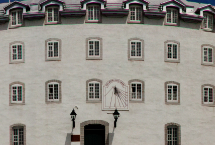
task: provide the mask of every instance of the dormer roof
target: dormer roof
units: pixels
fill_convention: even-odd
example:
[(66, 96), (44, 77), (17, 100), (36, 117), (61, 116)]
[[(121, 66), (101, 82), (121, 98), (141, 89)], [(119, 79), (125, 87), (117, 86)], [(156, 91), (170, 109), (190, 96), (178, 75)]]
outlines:
[(184, 9), (186, 8), (186, 6), (182, 1), (178, 0), (171, 0), (164, 2), (160, 3), (160, 5), (167, 5), (173, 3), (179, 6)]
[(64, 3), (64, 1), (60, 0), (44, 0), (38, 4), (42, 5), (41, 6), (45, 5), (50, 2), (55, 2), (59, 3), (63, 5)]
[(5, 12), (6, 11), (12, 7), (16, 5), (19, 5), (23, 7), (28, 8), (30, 9), (29, 5), (25, 4), (24, 4), (21, 2), (15, 1), (11, 3), (4, 7)]
[(124, 0), (123, 3), (125, 4), (135, 2), (135, 1), (141, 3), (148, 4), (150, 3), (144, 0)]
[(208, 5), (203, 6), (196, 9), (195, 13), (199, 14), (201, 10), (203, 10), (208, 8), (214, 13), (215, 13), (215, 9), (212, 5), (208, 4)]

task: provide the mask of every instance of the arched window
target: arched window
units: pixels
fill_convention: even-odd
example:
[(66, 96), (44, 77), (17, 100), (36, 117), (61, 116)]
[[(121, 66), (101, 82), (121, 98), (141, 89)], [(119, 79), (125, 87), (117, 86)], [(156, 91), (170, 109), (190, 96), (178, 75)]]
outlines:
[(13, 124), (15, 125), (11, 125), (10, 128), (10, 144), (13, 145), (26, 145), (26, 125), (22, 124)]
[(202, 58), (202, 62), (201, 60), (202, 65), (209, 65), (213, 66), (214, 64), (214, 49), (215, 47), (213, 45), (207, 44), (203, 44), (201, 47)]
[(46, 87), (46, 91), (45, 89), (46, 93), (46, 103), (61, 103), (62, 99), (61, 86), (61, 81), (57, 80), (48, 80), (50, 81), (46, 81), (45, 85)]
[(168, 104), (176, 105), (180, 104), (180, 83), (172, 81), (167, 81), (169, 82), (165, 82), (165, 103)]
[(10, 59), (10, 63), (24, 63), (24, 55), (25, 51), (24, 46), (24, 42), (20, 41), (13, 41), (15, 42), (11, 42), (9, 45), (9, 53), (10, 53), (9, 55)]
[(14, 82), (10, 84), (9, 85), (9, 93), (10, 91), (9, 96), (10, 100), (9, 105), (24, 105), (25, 103), (25, 84), (21, 82), (20, 82), (16, 81), (18, 82)]
[(144, 81), (138, 80), (139, 79), (134, 79), (132, 80), (131, 80), (128, 82), (130, 90), (129, 93), (130, 91), (129, 99), (130, 97), (130, 102), (144, 102)]
[(165, 62), (180, 62), (180, 43), (178, 41), (172, 40), (168, 40), (164, 42), (164, 47), (165, 57), (164, 61), (165, 59)]
[(210, 84), (206, 84), (202, 85), (202, 104), (205, 106), (213, 106), (215, 101), (214, 100), (214, 90), (215, 86)]
[(165, 124), (165, 145), (181, 145), (181, 134), (180, 129), (181, 131), (180, 125), (176, 123), (167, 123), (169, 124)]
[(101, 102), (102, 85), (102, 81), (98, 79), (89, 79), (91, 80), (87, 80), (86, 83), (86, 101), (89, 102)]
[(61, 41), (61, 39), (55, 38), (50, 38), (46, 40), (45, 43), (45, 55), (46, 55), (45, 57), (46, 61), (56, 61), (54, 60), (58, 61), (61, 60), (61, 44), (62, 46)]

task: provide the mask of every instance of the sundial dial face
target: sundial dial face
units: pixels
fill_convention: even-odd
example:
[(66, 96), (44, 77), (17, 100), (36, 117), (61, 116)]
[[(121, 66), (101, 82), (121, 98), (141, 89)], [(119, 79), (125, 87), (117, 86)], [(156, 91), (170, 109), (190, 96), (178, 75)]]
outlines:
[(117, 110), (129, 110), (129, 105), (128, 90), (128, 86), (122, 81), (118, 79), (111, 79), (113, 80), (109, 80), (103, 87), (103, 91), (102, 106), (102, 110), (115, 110), (117, 107)]

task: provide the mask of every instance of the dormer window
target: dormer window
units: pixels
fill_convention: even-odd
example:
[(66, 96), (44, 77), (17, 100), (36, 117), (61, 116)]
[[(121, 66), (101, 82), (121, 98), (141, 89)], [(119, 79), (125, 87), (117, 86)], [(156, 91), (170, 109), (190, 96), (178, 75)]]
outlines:
[(167, 8), (166, 17), (166, 23), (164, 24), (169, 25), (177, 25), (178, 19), (178, 10), (173, 8)]
[(49, 24), (58, 23), (59, 21), (59, 8), (56, 6), (52, 7), (48, 7), (46, 10), (46, 20), (47, 24)]
[(203, 16), (204, 17), (202, 27), (204, 30), (212, 31), (213, 29), (213, 15), (208, 13), (204, 13)]
[(129, 9), (129, 14), (128, 23), (141, 23), (142, 21), (142, 14), (143, 10), (141, 6), (135, 5), (131, 5)]
[(22, 13), (22, 9), (19, 9), (11, 11), (10, 15), (11, 19), (10, 17), (11, 21), (11, 27), (14, 27), (21, 26), (23, 22)]
[(100, 6), (98, 5), (88, 5), (87, 8), (87, 15), (85, 23), (86, 22), (100, 22), (101, 20), (100, 10)]

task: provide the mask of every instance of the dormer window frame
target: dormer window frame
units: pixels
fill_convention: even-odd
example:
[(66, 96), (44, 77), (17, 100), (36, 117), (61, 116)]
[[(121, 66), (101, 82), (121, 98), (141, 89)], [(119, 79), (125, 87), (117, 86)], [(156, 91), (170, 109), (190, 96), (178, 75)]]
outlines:
[[(23, 8), (13, 8), (15, 9), (11, 9), (9, 12), (10, 18), (9, 28), (13, 28), (20, 27), (23, 25)], [(21, 22), (21, 23), (18, 22), (22, 21)], [(21, 14), (21, 19), (20, 17)], [(15, 21), (15, 25), (14, 23)]]
[[(59, 24), (60, 22), (60, 16), (59, 12), (60, 8), (59, 7), (61, 6), (57, 5), (49, 5), (45, 6), (45, 13), (46, 15), (45, 20), (45, 24)], [(49, 21), (49, 14), (51, 13), (51, 17), (52, 21)], [(57, 16), (55, 15), (55, 11), (57, 8)], [(57, 19), (55, 22), (55, 18), (57, 17)], [(51, 12), (49, 12), (50, 8), (51, 10)]]
[[(99, 3), (92, 3), (94, 4), (90, 3), (86, 5), (87, 10), (86, 8), (86, 14), (85, 23), (101, 23), (102, 21), (101, 6), (101, 4)], [(89, 15), (90, 9), (88, 8), (92, 8), (92, 15), (93, 19), (91, 20), (89, 20)], [(97, 10), (95, 9), (98, 9), (98, 20), (94, 18), (96, 17), (95, 14), (95, 13)]]
[[(203, 18), (202, 25), (202, 29), (206, 31), (212, 31), (213, 30), (214, 20), (214, 14), (211, 13), (207, 11), (203, 11)], [(210, 26), (211, 25), (209, 28), (209, 24), (210, 22), (208, 21), (212, 21), (211, 22)], [(206, 23), (205, 22), (206, 19)], [(206, 26), (204, 25), (206, 24)]]
[[(127, 23), (143, 23), (143, 5), (141, 4), (135, 4), (131, 3), (130, 5), (129, 3), (129, 12), (128, 19)], [(133, 11), (135, 19), (133, 20), (131, 20), (132, 14)], [(138, 20), (137, 16), (138, 18), (138, 9), (140, 12), (139, 11), (140, 15), (140, 20)], [(134, 9), (132, 12), (133, 7)]]
[[(166, 7), (166, 11), (165, 24), (166, 25), (178, 26), (179, 20), (179, 10), (177, 8), (171, 7)], [(170, 13), (170, 22), (168, 21), (168, 17)], [(176, 18), (173, 17), (175, 17), (174, 14), (176, 14)], [(170, 12), (171, 13), (168, 12), (169, 10)]]

